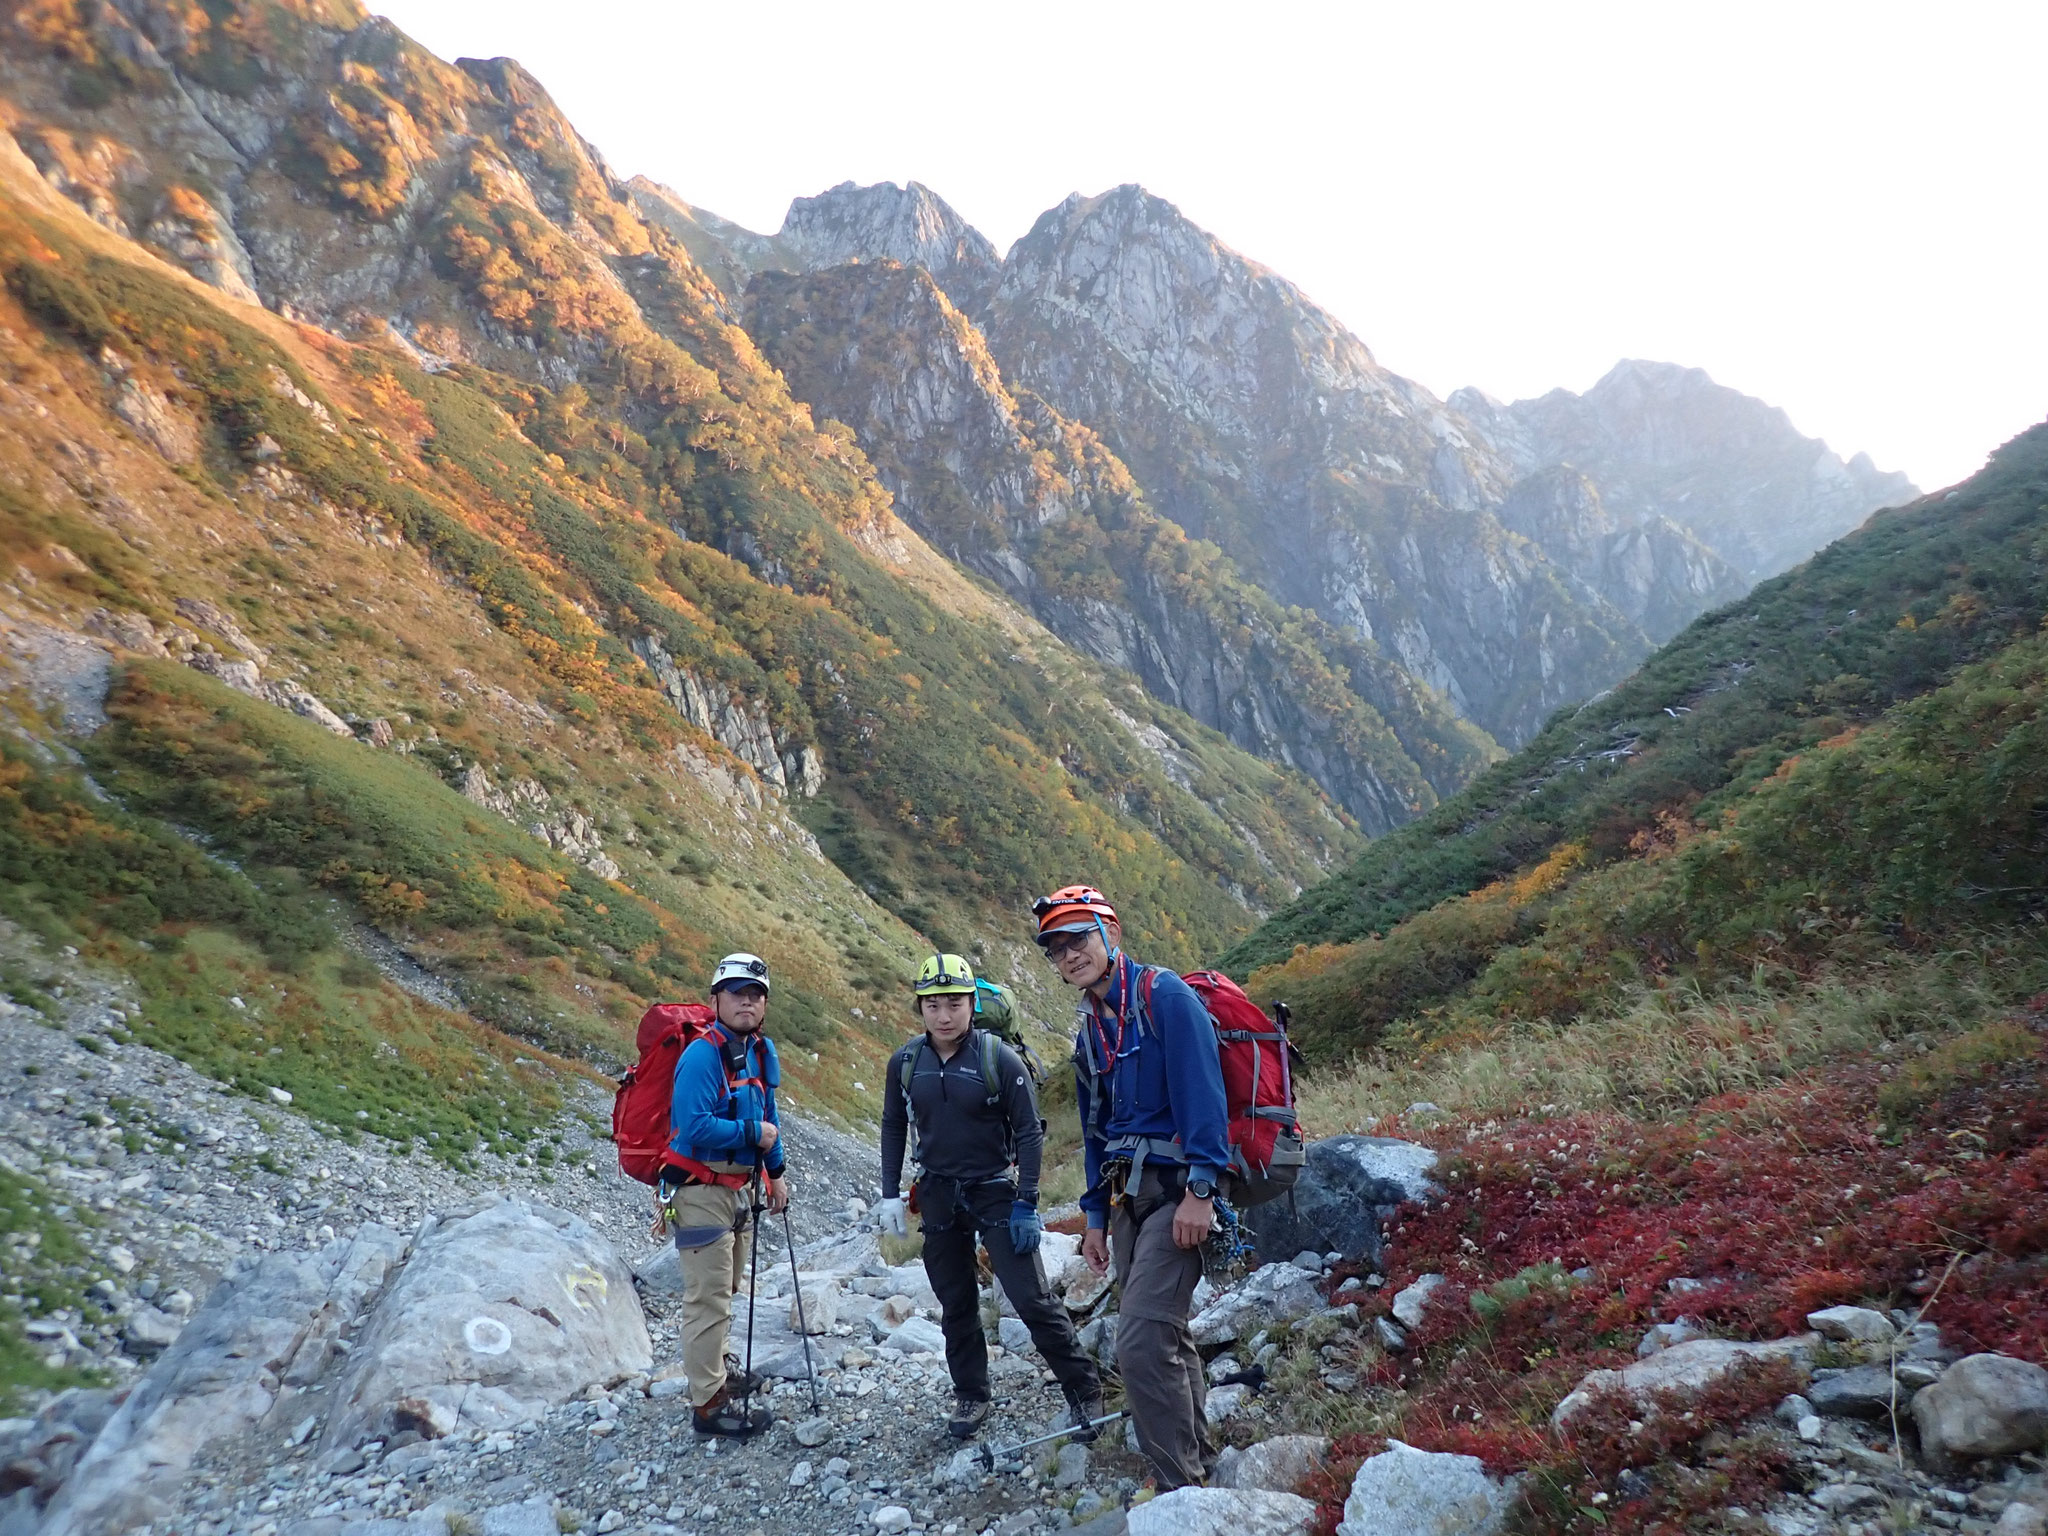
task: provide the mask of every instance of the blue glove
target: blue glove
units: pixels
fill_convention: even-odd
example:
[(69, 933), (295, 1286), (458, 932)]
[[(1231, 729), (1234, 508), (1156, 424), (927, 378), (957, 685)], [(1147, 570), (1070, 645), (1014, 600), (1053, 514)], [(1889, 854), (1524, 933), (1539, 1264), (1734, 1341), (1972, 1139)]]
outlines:
[(1042, 1224), (1036, 1207), (1020, 1200), (1013, 1203), (1009, 1223), (1009, 1232), (1013, 1250), (1020, 1254), (1035, 1252), (1041, 1246)]

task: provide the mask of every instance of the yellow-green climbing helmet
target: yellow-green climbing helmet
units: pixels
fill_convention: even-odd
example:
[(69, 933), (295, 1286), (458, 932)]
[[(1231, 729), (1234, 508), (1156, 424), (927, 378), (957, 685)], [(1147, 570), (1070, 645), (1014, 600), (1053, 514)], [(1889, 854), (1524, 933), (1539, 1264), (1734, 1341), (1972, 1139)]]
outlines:
[(921, 964), (913, 988), (914, 998), (933, 995), (958, 994), (972, 995), (975, 991), (975, 977), (967, 961), (957, 954), (939, 953), (928, 956)]

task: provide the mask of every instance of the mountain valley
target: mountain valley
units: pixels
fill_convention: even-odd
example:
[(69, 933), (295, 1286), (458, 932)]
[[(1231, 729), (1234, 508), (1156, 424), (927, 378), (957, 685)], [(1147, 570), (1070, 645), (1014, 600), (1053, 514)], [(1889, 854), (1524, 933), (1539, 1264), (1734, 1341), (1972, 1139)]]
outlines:
[[(1514, 1533), (2041, 1536), (2048, 1442), (1949, 1458), (1911, 1406), (1978, 1357), (2048, 1365), (2048, 629), (2048, 424), (1934, 494), (1798, 432), (1785, 413), (1678, 364), (1624, 359), (1589, 389), (1506, 403), (1403, 379), (1311, 297), (1135, 184), (1064, 199), (1003, 252), (922, 183), (831, 186), (759, 234), (611, 166), (517, 62), (437, 57), (353, 0), (20, 0), (0, 18), (0, 1413), (0, 1536), (500, 1536), (764, 1533), (1160, 1536), (1169, 1528), (1353, 1536), (1417, 1527), (1358, 1500), (1390, 1457), (1442, 1457)], [(1079, 1135), (1066, 1060), (1071, 998), (1031, 942), (1030, 899), (1079, 878), (1110, 892), (1145, 960), (1223, 969), (1292, 1014), (1303, 1120), (1323, 1152), (1378, 1169), (1356, 1233), (1203, 1282), (1211, 1425), (1240, 1469), (1200, 1518), (1146, 1505), (1138, 1455), (1112, 1442), (982, 1460), (936, 1438), (944, 1376), (922, 1272), (869, 1211), (884, 1061), (908, 1033), (905, 980), (934, 947), (1011, 986), (1047, 1061), (1049, 1270), (1091, 1350), (1114, 1360), (1114, 1297), (1074, 1257)], [(677, 1274), (608, 1145), (602, 1110), (647, 1004), (698, 995), (718, 954), (767, 956), (800, 1201), (758, 1309), (778, 1428), (742, 1453), (675, 1447)], [(500, 1222), (595, 1273), (609, 1352), (551, 1399), (344, 1409), (446, 1248)], [(1036, 1432), (1055, 1404), (1036, 1356), (1001, 1318), (1002, 1439)], [(218, 1390), (218, 1424), (142, 1417)]]

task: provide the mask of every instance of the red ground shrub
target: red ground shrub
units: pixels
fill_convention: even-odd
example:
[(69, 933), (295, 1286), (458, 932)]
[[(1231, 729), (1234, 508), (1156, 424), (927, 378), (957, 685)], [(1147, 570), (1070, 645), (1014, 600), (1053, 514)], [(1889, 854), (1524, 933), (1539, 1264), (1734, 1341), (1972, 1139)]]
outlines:
[[(1439, 1201), (1400, 1213), (1389, 1236), (1387, 1283), (1369, 1310), (1424, 1272), (1448, 1276), (1404, 1355), (1382, 1362), (1372, 1385), (1405, 1387), (1401, 1438), (1421, 1448), (1477, 1455), (1492, 1471), (1528, 1473), (1518, 1527), (1529, 1532), (1683, 1530), (1710, 1509), (1767, 1504), (1789, 1470), (1770, 1435), (1741, 1436), (1738, 1426), (1789, 1389), (1782, 1371), (1743, 1371), (1705, 1397), (1651, 1415), (1623, 1402), (1589, 1413), (1568, 1445), (1550, 1435), (1549, 1411), (1589, 1370), (1626, 1366), (1647, 1326), (1685, 1315), (1726, 1336), (1761, 1340), (1803, 1330), (1806, 1312), (1838, 1302), (1925, 1309), (1952, 1347), (2048, 1362), (2048, 1043), (1953, 1083), (1916, 1084), (1909, 1114), (1878, 1111), (1879, 1095), (1900, 1070), (1880, 1057), (1835, 1065), (1758, 1094), (1708, 1101), (1684, 1124), (1644, 1124), (1615, 1115), (1479, 1124), (1451, 1122), (1417, 1134), (1441, 1152)], [(1364, 1444), (1339, 1441), (1316, 1493), (1332, 1529)], [(1673, 1293), (1674, 1278), (1700, 1283)]]

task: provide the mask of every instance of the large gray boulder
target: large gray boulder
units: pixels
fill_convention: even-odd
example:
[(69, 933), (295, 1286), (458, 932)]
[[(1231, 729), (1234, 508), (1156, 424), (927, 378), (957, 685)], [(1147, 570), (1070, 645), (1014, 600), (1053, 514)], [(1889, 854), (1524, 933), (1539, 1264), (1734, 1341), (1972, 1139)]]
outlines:
[(1127, 1517), (1128, 1536), (1302, 1536), (1316, 1511), (1313, 1502), (1285, 1492), (1185, 1486), (1130, 1508)]
[(1490, 1536), (1499, 1531), (1516, 1495), (1514, 1482), (1500, 1483), (1489, 1477), (1477, 1457), (1422, 1451), (1390, 1439), (1387, 1451), (1366, 1460), (1357, 1471), (1335, 1536)]
[(1981, 1353), (1956, 1361), (1937, 1381), (1914, 1397), (1913, 1412), (1923, 1451), (1938, 1464), (1954, 1458), (2011, 1455), (2048, 1446), (2048, 1368), (2002, 1354)]
[(1227, 1447), (1217, 1457), (1212, 1483), (1215, 1487), (1292, 1493), (1317, 1468), (1328, 1453), (1331, 1441), (1325, 1436), (1283, 1435), (1271, 1437), (1245, 1448)]
[(1371, 1264), (1380, 1259), (1382, 1223), (1402, 1202), (1426, 1200), (1435, 1188), (1429, 1176), (1438, 1158), (1432, 1149), (1402, 1140), (1360, 1135), (1340, 1135), (1309, 1143), (1305, 1164), (1289, 1199), (1277, 1200), (1247, 1211), (1243, 1219), (1247, 1237), (1262, 1256), (1277, 1257), (1311, 1250), (1319, 1254), (1336, 1251)]
[(339, 1334), (350, 1325), (405, 1251), (403, 1237), (371, 1223), (349, 1239), (338, 1239), (316, 1253), (274, 1254), (223, 1277), (201, 1308), (103, 1428), (49, 1508), (42, 1530), (48, 1536), (106, 1536), (170, 1514), (169, 1498), (200, 1451), (222, 1437), (245, 1434), (270, 1417), (282, 1398), (319, 1375)]
[(1197, 1345), (1205, 1347), (1230, 1342), (1276, 1323), (1288, 1322), (1326, 1305), (1320, 1275), (1285, 1263), (1263, 1265), (1239, 1284), (1217, 1296), (1190, 1319), (1190, 1332)]
[(351, 1446), (373, 1436), (411, 1428), (432, 1439), (460, 1428), (497, 1429), (515, 1424), (594, 1385), (606, 1385), (652, 1366), (651, 1344), (629, 1270), (604, 1238), (579, 1217), (538, 1204), (504, 1199), (430, 1227), (357, 1343), (333, 1391), (333, 1411), (322, 1440), (325, 1447)]

